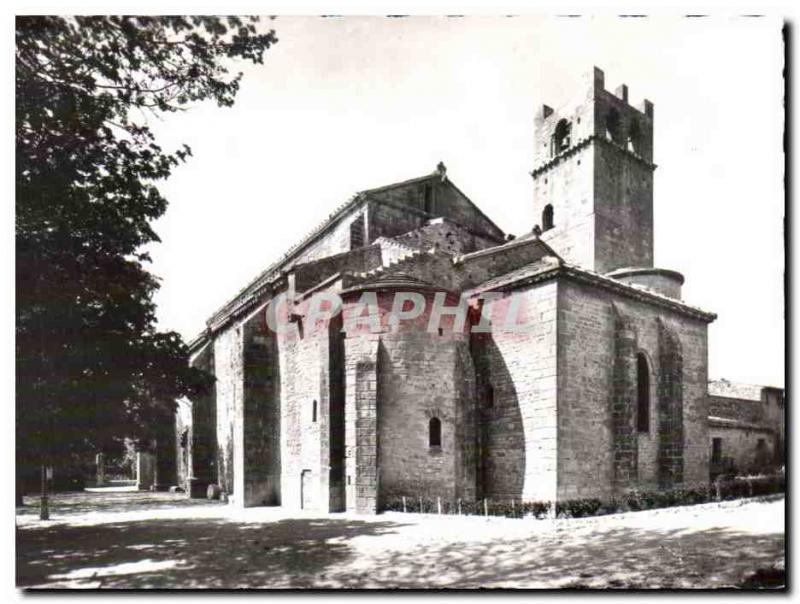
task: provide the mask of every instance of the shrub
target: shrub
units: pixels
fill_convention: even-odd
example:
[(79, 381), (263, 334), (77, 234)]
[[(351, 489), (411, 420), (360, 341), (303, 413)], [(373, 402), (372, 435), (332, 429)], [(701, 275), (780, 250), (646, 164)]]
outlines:
[(568, 517), (577, 518), (596, 515), (598, 511), (601, 507), (602, 503), (599, 499), (591, 498), (584, 498), (582, 499), (573, 499), (562, 502), (558, 502), (556, 506), (556, 513), (558, 517)]
[(625, 505), (623, 501), (618, 499), (613, 496), (602, 503), (596, 514), (601, 515), (613, 514), (625, 511)]
[[(717, 487), (722, 501), (746, 497), (762, 496), (785, 491), (785, 475), (775, 475), (729, 478), (720, 477), (709, 487), (678, 489), (659, 491), (642, 491), (634, 489), (618, 498), (613, 497), (602, 500), (597, 498), (579, 498), (558, 502), (555, 508), (556, 516), (577, 518), (629, 511), (636, 511), (669, 507), (679, 505), (694, 505), (717, 499)], [(484, 500), (470, 501), (454, 501), (441, 499), (441, 513), (483, 516), (488, 509), (488, 515), (518, 518), (532, 516), (538, 519), (546, 518), (552, 509), (551, 502), (536, 501), (502, 500), (495, 501), (488, 499), (484, 508)], [(437, 498), (413, 496), (405, 496), (405, 510), (410, 513), (438, 513)], [(403, 511), (403, 496), (394, 495), (381, 497), (381, 511)]]
[(730, 500), (739, 498), (768, 495), (785, 491), (785, 478), (779, 474), (767, 475), (727, 478), (723, 479), (718, 479), (715, 488), (718, 484), (720, 499), (725, 500)]
[(522, 515), (531, 515), (538, 519), (546, 518), (550, 512), (551, 506), (550, 502), (535, 501), (531, 502), (526, 502), (522, 504)]

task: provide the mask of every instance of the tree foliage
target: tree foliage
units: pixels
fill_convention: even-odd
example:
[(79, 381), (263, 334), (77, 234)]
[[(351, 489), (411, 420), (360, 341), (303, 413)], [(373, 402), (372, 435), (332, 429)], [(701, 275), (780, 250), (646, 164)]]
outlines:
[(158, 333), (152, 297), (159, 281), (144, 268), (149, 259), (142, 246), (159, 240), (151, 225), (168, 207), (156, 184), (191, 155), (188, 146), (169, 152), (159, 147), (147, 123), (152, 116), (186, 109), (193, 103), (211, 99), (224, 108), (233, 104), (243, 74), (230, 72), (237, 59), (261, 64), (265, 51), (278, 40), (273, 31), (264, 29), (256, 17), (63, 17), (35, 16), (16, 19), (16, 256), (17, 449), (19, 462), (37, 463), (44, 456), (53, 460), (89, 450), (108, 449), (123, 436), (148, 437), (154, 424), (170, 420), (176, 397), (195, 394), (210, 384), (208, 376), (187, 366), (188, 349), (177, 332)]

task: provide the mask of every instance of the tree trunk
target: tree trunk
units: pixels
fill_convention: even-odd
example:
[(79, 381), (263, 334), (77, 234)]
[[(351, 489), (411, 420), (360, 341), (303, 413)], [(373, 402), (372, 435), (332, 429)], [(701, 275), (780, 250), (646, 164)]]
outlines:
[(20, 507), (24, 506), (24, 502), (23, 498), (24, 492), (24, 487), (23, 482), (18, 476), (16, 480), (15, 493), (15, 506)]
[(45, 463), (42, 463), (41, 468), (41, 493), (40, 516), (40, 520), (49, 520), (48, 484), (47, 467)]

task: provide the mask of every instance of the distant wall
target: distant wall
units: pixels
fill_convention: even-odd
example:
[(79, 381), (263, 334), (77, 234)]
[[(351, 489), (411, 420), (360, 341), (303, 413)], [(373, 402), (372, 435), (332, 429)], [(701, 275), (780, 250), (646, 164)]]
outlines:
[(758, 428), (750, 429), (722, 426), (712, 421), (709, 427), (709, 449), (713, 451), (713, 443), (715, 438), (721, 439), (721, 460), (731, 460), (738, 474), (757, 473), (764, 470), (768, 467), (774, 467), (777, 443), (776, 435), (770, 430), (765, 428)]

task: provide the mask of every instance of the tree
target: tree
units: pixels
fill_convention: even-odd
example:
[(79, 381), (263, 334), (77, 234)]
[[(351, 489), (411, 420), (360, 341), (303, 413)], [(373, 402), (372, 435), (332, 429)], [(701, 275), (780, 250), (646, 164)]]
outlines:
[(265, 51), (278, 40), (273, 31), (262, 28), (257, 17), (65, 17), (35, 16), (16, 19), (16, 271), (17, 451), (18, 477), (26, 468), (56, 464), (72, 456), (121, 446), (122, 436), (145, 439), (152, 434), (153, 423), (173, 413), (176, 398), (193, 395), (209, 385), (209, 376), (188, 366), (188, 349), (177, 332), (158, 333), (152, 297), (159, 281), (144, 268), (149, 259), (142, 246), (159, 240), (150, 224), (168, 208), (156, 185), (192, 154), (188, 146), (168, 153), (159, 146), (146, 121), (153, 115), (185, 110), (190, 104), (209, 99), (224, 107), (233, 105), (242, 75), (229, 72), (237, 59), (262, 64)]

